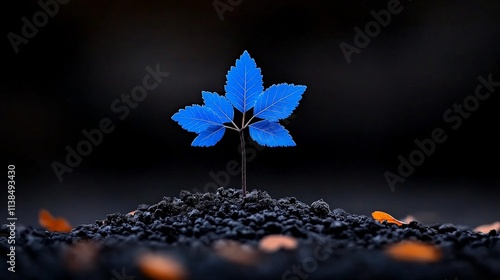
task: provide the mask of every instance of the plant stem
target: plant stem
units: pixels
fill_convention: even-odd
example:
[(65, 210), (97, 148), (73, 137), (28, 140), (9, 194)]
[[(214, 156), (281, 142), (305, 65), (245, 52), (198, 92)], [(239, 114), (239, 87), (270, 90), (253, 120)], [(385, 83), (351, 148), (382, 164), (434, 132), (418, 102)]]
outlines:
[(233, 127), (225, 125), (224, 126), (225, 128), (234, 130), (239, 132), (241, 130), (238, 128), (235, 127), (237, 126)]
[(239, 132), (241, 144), (241, 163), (242, 183), (242, 192), (243, 198), (246, 194), (246, 158), (245, 145), (244, 132), (242, 128)]
[(245, 123), (243, 123), (242, 129), (246, 128), (254, 118), (256, 116), (252, 116), (245, 125)]

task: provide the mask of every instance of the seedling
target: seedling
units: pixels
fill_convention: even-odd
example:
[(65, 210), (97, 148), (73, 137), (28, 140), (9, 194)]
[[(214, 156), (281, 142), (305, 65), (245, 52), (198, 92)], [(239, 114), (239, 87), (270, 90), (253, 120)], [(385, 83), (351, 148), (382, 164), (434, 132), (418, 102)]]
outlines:
[[(283, 83), (271, 86), (264, 91), (263, 84), (263, 79), (260, 69), (246, 50), (236, 61), (236, 65), (231, 67), (226, 76), (225, 96), (210, 92), (202, 91), (203, 105), (192, 105), (180, 110), (171, 117), (187, 131), (199, 134), (191, 144), (192, 146), (207, 147), (215, 145), (223, 136), (227, 128), (239, 133), (241, 144), (241, 157), (242, 189), (243, 197), (246, 193), (246, 160), (244, 130), (248, 127), (251, 138), (261, 145), (269, 147), (287, 147), (296, 145), (289, 133), (278, 121), (288, 118), (298, 105), (307, 86)], [(241, 126), (236, 125), (234, 118), (234, 108), (242, 113)], [(254, 114), (250, 117), (246, 115), (251, 108)]]

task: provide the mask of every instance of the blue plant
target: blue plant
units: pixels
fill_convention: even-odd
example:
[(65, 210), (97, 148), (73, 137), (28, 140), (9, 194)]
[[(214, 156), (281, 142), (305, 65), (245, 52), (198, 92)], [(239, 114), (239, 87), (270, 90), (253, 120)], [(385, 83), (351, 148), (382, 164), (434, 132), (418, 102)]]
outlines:
[[(180, 110), (171, 117), (187, 131), (199, 134), (191, 144), (192, 146), (207, 147), (215, 145), (223, 136), (227, 128), (238, 132), (241, 140), (242, 170), (242, 193), (246, 195), (246, 159), (244, 135), (244, 130), (248, 127), (251, 138), (261, 145), (271, 147), (287, 147), (296, 145), (289, 133), (279, 122), (291, 115), (293, 111), (298, 105), (307, 86), (288, 84), (284, 83), (271, 86), (264, 91), (263, 84), (263, 78), (260, 69), (246, 50), (236, 61), (236, 65), (231, 67), (226, 76), (227, 80), (225, 87), (226, 95), (222, 96), (216, 93), (202, 91), (202, 97), (205, 105), (192, 105)], [(241, 126), (236, 125), (234, 118), (234, 108), (242, 113)], [(253, 115), (247, 119), (246, 113), (253, 108)]]

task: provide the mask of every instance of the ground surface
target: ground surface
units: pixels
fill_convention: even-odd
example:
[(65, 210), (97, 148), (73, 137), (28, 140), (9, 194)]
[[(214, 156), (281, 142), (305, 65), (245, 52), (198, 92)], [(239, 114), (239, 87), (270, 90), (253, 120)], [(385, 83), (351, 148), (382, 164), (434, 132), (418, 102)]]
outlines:
[[(78, 226), (69, 233), (53, 233), (37, 228), (18, 228), (16, 238), (16, 272), (12, 273), (7, 270), (6, 256), (9, 251), (7, 240), (9, 230), (4, 224), (0, 231), (0, 279), (148, 279), (145, 274), (190, 279), (445, 279), (500, 279), (500, 236), (494, 230), (487, 234), (477, 233), (468, 228), (447, 224), (425, 225), (415, 222), (399, 226), (395, 224), (380, 223), (369, 217), (350, 214), (340, 209), (331, 210), (326, 202), (320, 201), (307, 205), (292, 197), (273, 199), (264, 191), (252, 191), (242, 200), (240, 190), (220, 188), (217, 193), (193, 194), (183, 190), (177, 198), (164, 197), (159, 203), (152, 205), (139, 205), (134, 214), (111, 214), (93, 224)], [(418, 240), (435, 246), (441, 254), (439, 260), (422, 262), (398, 260), (386, 252), (387, 247), (404, 240)], [(283, 249), (273, 252), (264, 251), (259, 243), (266, 235), (285, 234), (298, 242), (294, 249)], [(164, 271), (148, 268), (148, 264), (170, 267)]]

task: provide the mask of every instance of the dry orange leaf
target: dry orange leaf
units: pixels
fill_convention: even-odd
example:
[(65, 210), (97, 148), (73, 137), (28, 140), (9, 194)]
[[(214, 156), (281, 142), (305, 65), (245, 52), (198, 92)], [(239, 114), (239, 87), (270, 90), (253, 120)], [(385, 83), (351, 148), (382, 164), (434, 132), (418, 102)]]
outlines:
[(393, 258), (397, 260), (403, 261), (418, 262), (436, 262), (442, 259), (442, 253), (440, 249), (436, 246), (415, 241), (403, 241), (403, 242), (391, 245), (386, 249), (386, 253), (387, 253)]
[(268, 235), (261, 239), (259, 243), (259, 249), (265, 252), (270, 253), (271, 253), (283, 248), (283, 249), (292, 250), (296, 248), (298, 243), (296, 239), (292, 237), (284, 235)]
[(62, 232), (67, 233), (71, 231), (72, 230), (72, 226), (63, 218), (57, 217), (59, 218), (54, 218), (47, 210), (43, 209), (42, 208), (39, 212), (39, 224), (44, 228), (49, 231), (56, 232)]
[(172, 257), (166, 255), (154, 253), (144, 253), (138, 257), (138, 264), (142, 272), (148, 277), (155, 280), (182, 280), (187, 278), (187, 273), (183, 265), (177, 260)]
[(413, 221), (417, 221), (415, 217), (412, 215), (407, 215), (403, 220), (402, 218), (402, 222), (407, 224)]
[(219, 240), (213, 243), (213, 248), (216, 254), (221, 257), (232, 262), (244, 265), (252, 265), (258, 262), (259, 256), (259, 252), (252, 247), (248, 245), (242, 244), (236, 241), (232, 240)]
[(381, 223), (384, 221), (385, 221), (388, 223), (393, 223), (398, 225), (399, 226), (405, 224), (405, 223), (396, 219), (387, 213), (380, 211), (376, 211), (372, 213), (372, 216), (373, 218)]
[(498, 233), (500, 230), (500, 221), (499, 223), (498, 221), (491, 224), (487, 224), (476, 227), (474, 230), (475, 231), (487, 234), (488, 233), (492, 230), (496, 230)]
[(96, 264), (97, 259), (100, 248), (98, 244), (93, 242), (87, 241), (81, 241), (72, 245), (65, 250), (64, 255), (64, 259), (66, 267), (70, 270), (75, 272), (84, 271), (88, 271), (94, 268)]
[(137, 211), (138, 210), (134, 210), (126, 214), (129, 215), (133, 216)]

